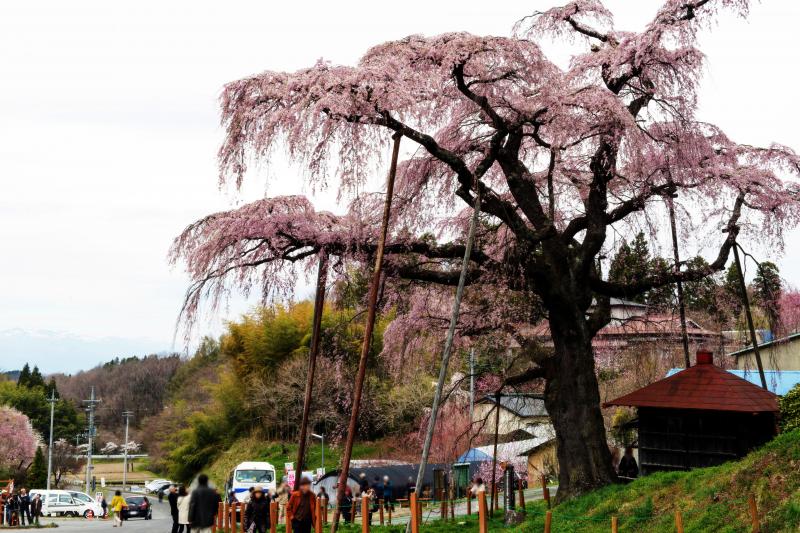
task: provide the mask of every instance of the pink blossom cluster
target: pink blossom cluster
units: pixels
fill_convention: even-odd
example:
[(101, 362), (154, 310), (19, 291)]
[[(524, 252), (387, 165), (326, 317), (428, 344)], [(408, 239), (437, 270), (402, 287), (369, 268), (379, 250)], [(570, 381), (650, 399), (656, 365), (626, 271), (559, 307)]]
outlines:
[(27, 416), (15, 409), (7, 406), (0, 406), (0, 444), (0, 470), (15, 472), (26, 469), (33, 459), (39, 440), (31, 425), (30, 421)]

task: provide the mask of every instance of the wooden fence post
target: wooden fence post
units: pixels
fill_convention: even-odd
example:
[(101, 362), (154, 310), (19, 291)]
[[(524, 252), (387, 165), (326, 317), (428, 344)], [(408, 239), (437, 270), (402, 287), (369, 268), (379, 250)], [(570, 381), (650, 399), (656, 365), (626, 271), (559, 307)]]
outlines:
[(472, 504), (471, 506), (472, 498), (472, 492), (470, 489), (467, 493), (467, 516), (471, 516), (471, 510)]
[(212, 532), (216, 533), (215, 532), (222, 527), (223, 514), (224, 510), (223, 503), (219, 501), (218, 508), (212, 528)]
[(519, 506), (523, 513), (524, 511), (525, 513), (525, 506), (526, 508), (524, 497), (524, 491), (523, 484), (522, 480), (519, 480), (518, 487), (519, 502)]
[(440, 501), (440, 519), (443, 523), (447, 521), (447, 508), (448, 510), (447, 502), (447, 498), (446, 493), (442, 490)]
[(384, 500), (382, 499), (378, 499), (379, 511), (379, 523), (382, 527), (384, 524)]
[(479, 527), (479, 533), (488, 533), (488, 523), (487, 510), (486, 495), (485, 491), (483, 491), (478, 493), (478, 505)]
[(682, 520), (682, 515), (680, 511), (676, 511), (675, 516), (675, 520), (676, 532), (679, 533), (684, 533), (683, 523)]
[(322, 498), (316, 498), (316, 505), (314, 511), (315, 515), (314, 524), (314, 529), (315, 533), (322, 533), (323, 529), (323, 523)]
[(276, 533), (278, 518), (279, 518), (278, 507), (278, 503), (274, 501), (271, 502), (269, 507), (270, 517), (270, 533)]
[(370, 521), (369, 502), (369, 497), (362, 495), (362, 529), (362, 533), (369, 533), (371, 519)]
[(323, 502), (323, 516), (322, 520), (324, 525), (327, 525), (328, 521), (328, 512), (329, 498), (325, 497)]
[[(284, 511), (285, 515), (285, 532), (288, 533), (292, 533), (292, 526), (291, 521), (288, 515), (288, 512)], [(286, 507), (288, 508), (288, 503)]]
[(238, 503), (235, 502), (230, 505), (231, 523), (230, 532), (236, 533), (238, 526), (237, 517), (238, 519), (237, 509), (238, 511)]
[(612, 533), (618, 533), (618, 519), (616, 516), (612, 516), (611, 521), (611, 529)]
[(411, 529), (411, 533), (419, 533), (419, 517), (417, 509), (419, 504), (416, 493), (412, 492), (410, 495)]
[(551, 505), (550, 492), (548, 487), (545, 487), (543, 496), (547, 504), (547, 508), (551, 510)]
[(760, 524), (757, 505), (754, 493), (749, 496), (749, 508), (752, 521), (752, 533), (760, 533)]
[(240, 507), (240, 511), (241, 533), (246, 533), (245, 528), (246, 503), (242, 503)]
[(544, 533), (551, 533), (552, 515), (552, 511), (548, 510), (545, 516)]

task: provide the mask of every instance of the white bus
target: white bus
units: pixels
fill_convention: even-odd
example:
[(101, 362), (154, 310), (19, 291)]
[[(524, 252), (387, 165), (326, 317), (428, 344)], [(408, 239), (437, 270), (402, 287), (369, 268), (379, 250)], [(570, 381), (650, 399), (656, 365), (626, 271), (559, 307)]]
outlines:
[(276, 474), (274, 466), (266, 462), (243, 462), (236, 466), (230, 475), (226, 484), (226, 490), (228, 494), (233, 490), (238, 501), (245, 501), (249, 496), (249, 489), (252, 487), (260, 486), (266, 491), (271, 491), (274, 493), (276, 489)]

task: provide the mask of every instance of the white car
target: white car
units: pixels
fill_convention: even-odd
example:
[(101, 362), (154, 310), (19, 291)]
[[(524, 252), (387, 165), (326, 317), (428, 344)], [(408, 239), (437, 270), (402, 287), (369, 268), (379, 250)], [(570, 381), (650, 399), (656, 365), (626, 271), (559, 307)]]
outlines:
[(172, 484), (172, 482), (168, 480), (164, 479), (157, 479), (149, 482), (144, 485), (147, 492), (155, 492), (163, 487), (163, 486)]
[(42, 489), (32, 489), (29, 494), (40, 494), (43, 500), (42, 513), (45, 516), (71, 516), (88, 518), (91, 515), (97, 517), (103, 515), (102, 506), (85, 493), (75, 491), (57, 490), (50, 490), (48, 496), (46, 490)]

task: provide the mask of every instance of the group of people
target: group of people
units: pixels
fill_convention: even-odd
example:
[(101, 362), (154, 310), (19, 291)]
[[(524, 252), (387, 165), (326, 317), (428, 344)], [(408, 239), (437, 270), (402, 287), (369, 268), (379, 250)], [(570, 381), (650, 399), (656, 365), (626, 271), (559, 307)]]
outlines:
[[(297, 533), (310, 533), (315, 524), (316, 496), (311, 489), (311, 481), (305, 478), (300, 481), (298, 490), (290, 491), (284, 484), (278, 493), (271, 494), (260, 486), (251, 487), (246, 499), (244, 525), (246, 533), (267, 533), (271, 526), (270, 503), (286, 497), (285, 514), (286, 520), (291, 522), (293, 531)], [(172, 533), (210, 533), (216, 517), (221, 499), (217, 491), (208, 486), (208, 477), (202, 473), (197, 480), (198, 486), (189, 494), (184, 487), (171, 486), (168, 498), (173, 521)], [(231, 493), (227, 502), (236, 503), (235, 494)]]
[(25, 488), (21, 488), (17, 491), (11, 492), (3, 491), (0, 495), (0, 504), (3, 510), (2, 523), (6, 525), (13, 526), (33, 525), (38, 524), (42, 509), (42, 503), (41, 496), (37, 493), (30, 495)]
[[(377, 512), (382, 501), (385, 510), (394, 509), (394, 503), (396, 499), (395, 489), (391, 482), (389, 476), (384, 476), (381, 480), (380, 476), (375, 476), (371, 485), (366, 475), (363, 471), (359, 476), (358, 483), (358, 493), (355, 495), (349, 485), (345, 486), (343, 498), (339, 502), (339, 507), (342, 517), (346, 523), (351, 521), (358, 508), (358, 501), (366, 496), (371, 503), (370, 507), (368, 520), (371, 520), (372, 513)], [(406, 490), (409, 494), (415, 490), (415, 485), (413, 478), (409, 477)], [(338, 484), (333, 488), (338, 489)], [(324, 492), (324, 487), (320, 489)]]

